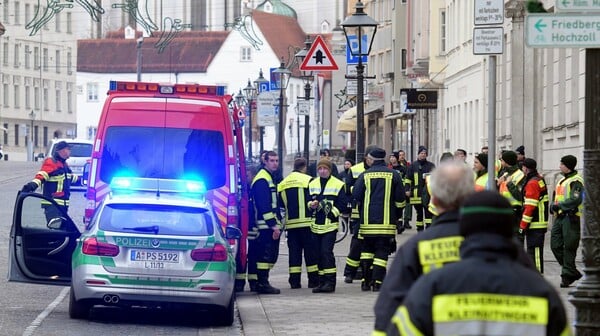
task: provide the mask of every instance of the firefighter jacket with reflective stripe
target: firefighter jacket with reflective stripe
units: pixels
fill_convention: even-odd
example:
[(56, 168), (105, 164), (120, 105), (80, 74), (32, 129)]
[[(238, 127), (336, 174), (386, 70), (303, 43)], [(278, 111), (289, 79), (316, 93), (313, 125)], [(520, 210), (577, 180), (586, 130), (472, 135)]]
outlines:
[(435, 166), (434, 164), (426, 160), (420, 161), (421, 160), (416, 160), (409, 166), (407, 175), (410, 180), (411, 193), (410, 198), (410, 204), (422, 204), (422, 197), (424, 192), (426, 192), (425, 187), (425, 173), (431, 173)]
[(501, 236), (487, 233), (477, 233), (467, 237), (460, 248), (462, 260), (419, 278), (413, 286), (393, 318), (388, 329), (388, 335), (502, 335), (506, 336), (529, 335), (546, 335), (551, 336), (570, 335), (570, 329), (563, 304), (555, 289), (536, 270), (527, 268), (517, 261), (517, 247), (512, 241)]
[(521, 190), (522, 190), (524, 183), (524, 174), (516, 165), (511, 167), (507, 167), (505, 171), (510, 177), (510, 182), (505, 181), (501, 183), (499, 187), (499, 191), (509, 202), (513, 208), (519, 208), (523, 207)]
[[(367, 163), (361, 162), (351, 167), (349, 171), (348, 177), (346, 183), (346, 190), (348, 199), (352, 200), (352, 197), (351, 197), (354, 185), (358, 178), (368, 167)], [(357, 221), (360, 217), (358, 206), (353, 201), (352, 208), (351, 218)]]
[(421, 275), (442, 267), (446, 264), (460, 260), (459, 247), (464, 238), (460, 234), (458, 220), (459, 215), (458, 211), (447, 211), (434, 218), (430, 228), (417, 234), (407, 241), (399, 248), (393, 261), (387, 273), (374, 307), (375, 315), (375, 332), (384, 332), (397, 308), (401, 304), (412, 285)]
[(547, 229), (548, 221), (548, 207), (549, 199), (547, 190), (547, 186), (544, 179), (537, 171), (533, 171), (526, 176), (522, 193), (523, 195), (523, 212), (520, 224), (520, 229)]
[(256, 175), (252, 181), (251, 192), (254, 204), (255, 212), (255, 225), (260, 230), (272, 228), (276, 225), (281, 226), (280, 222), (281, 216), (279, 210), (277, 198), (277, 188), (272, 175), (263, 167)]
[(555, 195), (553, 204), (557, 204), (559, 208), (558, 216), (564, 213), (572, 213), (578, 216), (581, 216), (582, 208), (583, 180), (581, 176), (574, 170), (563, 177), (558, 183), (555, 190)]
[(340, 213), (345, 211), (348, 201), (344, 187), (344, 183), (335, 177), (331, 176), (328, 178), (314, 178), (309, 184), (309, 188), (310, 198), (307, 202), (311, 202), (315, 200), (319, 201), (319, 205), (317, 209), (313, 211), (313, 220), (311, 224), (311, 232), (318, 234), (322, 234), (338, 230), (338, 221)]
[(309, 227), (312, 221), (311, 214), (307, 205), (309, 198), (309, 184), (312, 178), (307, 174), (297, 171), (293, 171), (278, 184), (278, 194), (281, 207), (285, 208), (285, 225), (287, 230), (304, 227)]
[[(43, 186), (43, 195), (54, 200), (59, 205), (69, 207), (70, 189), (71, 183), (76, 183), (78, 176), (74, 175), (65, 160), (60, 158), (57, 153), (54, 157), (50, 157), (45, 159), (40, 170), (36, 175), (33, 180), (38, 186)], [(50, 204), (50, 203), (42, 200), (42, 204)]]
[(476, 176), (475, 183), (475, 191), (482, 191), (486, 189), (488, 181), (488, 177), (489, 175), (486, 170), (484, 173), (478, 176)]
[(370, 236), (395, 236), (396, 232), (396, 224), (400, 214), (405, 205), (404, 185), (400, 174), (396, 171), (385, 166), (384, 160), (378, 160), (367, 170), (359, 177), (354, 186), (353, 193), (353, 199), (357, 202), (361, 216), (360, 227), (360, 233), (363, 237)]

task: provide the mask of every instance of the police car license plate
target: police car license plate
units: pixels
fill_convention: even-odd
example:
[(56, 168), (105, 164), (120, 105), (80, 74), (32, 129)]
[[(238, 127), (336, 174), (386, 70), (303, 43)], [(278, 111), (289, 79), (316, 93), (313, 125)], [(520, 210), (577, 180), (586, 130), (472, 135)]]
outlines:
[(148, 269), (158, 269), (171, 268), (179, 264), (181, 259), (179, 252), (171, 251), (160, 251), (138, 250), (131, 250), (130, 255), (130, 260), (135, 263)]

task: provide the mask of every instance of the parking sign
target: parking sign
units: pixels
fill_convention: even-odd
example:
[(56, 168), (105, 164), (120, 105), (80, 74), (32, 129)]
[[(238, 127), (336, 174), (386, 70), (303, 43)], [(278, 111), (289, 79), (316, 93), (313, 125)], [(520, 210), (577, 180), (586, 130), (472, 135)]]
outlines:
[[(347, 64), (358, 64), (359, 60), (359, 56), (353, 56), (351, 50), (349, 46), (346, 46), (346, 50)], [(356, 35), (347, 36), (353, 51), (358, 51), (358, 41)], [(368, 48), (368, 36), (363, 34), (362, 39), (362, 44), (363, 50), (369, 49)], [(368, 56), (363, 56), (362, 59), (362, 63), (367, 63), (368, 61)]]

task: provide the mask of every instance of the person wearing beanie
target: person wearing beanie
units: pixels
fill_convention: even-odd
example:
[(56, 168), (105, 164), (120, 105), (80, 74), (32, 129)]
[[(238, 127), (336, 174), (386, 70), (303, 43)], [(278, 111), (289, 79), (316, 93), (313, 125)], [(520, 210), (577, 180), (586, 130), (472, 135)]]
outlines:
[(526, 249), (539, 273), (543, 273), (544, 266), (543, 251), (545, 236), (548, 224), (548, 205), (549, 201), (546, 181), (544, 179), (542, 175), (538, 173), (536, 160), (530, 158), (523, 159), (523, 165), (522, 169), (525, 175), (524, 186), (522, 192), (524, 201), (523, 212), (520, 220), (519, 233), (518, 237), (522, 244), (526, 241)]
[(522, 214), (523, 202), (522, 190), (525, 182), (525, 175), (517, 164), (517, 154), (513, 151), (506, 151), (502, 153), (501, 160), (502, 168), (500, 172), (502, 175), (497, 180), (497, 184), (500, 194), (504, 196), (510, 203), (516, 216), (513, 225), (514, 232), (517, 233), (519, 229), (520, 219)]
[(411, 163), (408, 170), (407, 175), (410, 180), (409, 188), (406, 191), (406, 196), (410, 197), (410, 205), (414, 207), (416, 214), (416, 223), (417, 231), (422, 231), (431, 224), (433, 216), (426, 205), (423, 204), (423, 196), (426, 191), (425, 176), (431, 173), (435, 166), (433, 163), (427, 160), (427, 148), (423, 146), (419, 146), (417, 160)]
[(397, 231), (398, 220), (401, 216), (405, 203), (404, 187), (401, 175), (396, 171), (386, 166), (385, 162), (386, 152), (381, 148), (374, 148), (367, 156), (370, 168), (360, 175), (352, 190), (352, 196), (358, 206), (361, 216), (359, 233), (363, 238), (363, 248), (360, 258), (360, 264), (363, 276), (361, 287), (363, 291), (379, 291), (386, 275), (388, 256), (396, 250), (395, 236)]
[(523, 162), (525, 159), (525, 147), (522, 145), (515, 149), (515, 151), (517, 155), (517, 165), (520, 167), (518, 168), (522, 168)]
[(310, 211), (309, 211), (306, 197), (309, 193), (309, 184), (312, 178), (307, 173), (307, 163), (305, 158), (296, 158), (294, 161), (293, 171), (278, 184), (278, 200), (280, 207), (285, 209), (285, 220), (287, 235), (287, 242), (289, 254), (289, 276), (288, 281), (292, 289), (302, 288), (301, 281), (302, 265), (303, 255), (306, 262), (306, 268), (308, 280), (308, 288), (316, 288), (319, 283), (316, 248), (314, 238), (310, 228), (312, 220)]
[(488, 182), (489, 175), (487, 169), (488, 159), (488, 155), (485, 153), (480, 153), (475, 156), (473, 165), (473, 169), (475, 173), (475, 191), (481, 191), (486, 190)]
[(464, 238), (460, 248), (460, 261), (420, 277), (410, 289), (401, 305), (397, 310), (387, 330), (387, 335), (399, 335), (401, 330), (407, 330), (416, 335), (460, 334), (479, 335), (498, 335), (500, 330), (502, 335), (540, 335), (557, 336), (570, 334), (570, 326), (567, 320), (565, 308), (560, 297), (552, 285), (535, 270), (525, 266), (518, 259), (519, 248), (514, 243), (512, 225), (514, 214), (511, 204), (495, 191), (486, 190), (467, 197), (460, 210), (459, 225)]
[(374, 145), (370, 145), (366, 147), (363, 161), (352, 166), (349, 171), (347, 176), (345, 189), (347, 193), (347, 197), (349, 201), (348, 206), (351, 210), (350, 225), (351, 240), (344, 270), (344, 279), (345, 283), (352, 283), (354, 279), (362, 279), (362, 269), (359, 268), (363, 242), (362, 236), (359, 235), (360, 219), (359, 210), (355, 202), (352, 198), (352, 191), (355, 183), (360, 175), (370, 167), (367, 159), (368, 155), (373, 149), (378, 147)]
[(337, 177), (342, 181), (345, 183), (347, 182), (347, 178), (349, 173), (350, 168), (354, 165), (354, 161), (351, 159), (345, 159), (343, 166), (343, 170), (339, 173)]
[(73, 173), (67, 162), (71, 154), (71, 146), (65, 141), (61, 141), (56, 144), (51, 157), (47, 157), (42, 164), (40, 171), (37, 172), (33, 180), (23, 186), (20, 192), (33, 192), (39, 187), (43, 186), (42, 191), (44, 196), (55, 201), (58, 206), (54, 206), (47, 202), (42, 204), (47, 222), (48, 223), (61, 218), (68, 211), (70, 196), (70, 186), (78, 181), (78, 176)]
[(335, 257), (333, 251), (337, 235), (339, 218), (341, 214), (350, 211), (347, 207), (348, 201), (343, 182), (337, 178), (331, 175), (331, 161), (327, 159), (321, 159), (317, 165), (317, 172), (319, 177), (312, 180), (309, 184), (309, 198), (308, 205), (312, 214), (311, 231), (314, 235), (317, 255), (318, 272), (319, 276), (318, 286), (312, 289), (312, 293), (331, 293), (335, 291), (336, 285), (336, 268)]
[(445, 265), (459, 260), (459, 246), (463, 239), (460, 235), (458, 222), (459, 208), (468, 195), (473, 193), (474, 184), (472, 171), (469, 167), (456, 161), (442, 162), (432, 173), (430, 178), (432, 187), (431, 201), (436, 208), (438, 213), (429, 229), (411, 237), (398, 250), (384, 282), (374, 307), (375, 319), (375, 331), (373, 335), (384, 334), (397, 308), (403, 301), (410, 288), (419, 277)]
[(327, 159), (331, 161), (332, 163), (331, 171), (331, 175), (338, 177), (339, 173), (338, 172), (337, 165), (334, 164), (330, 155), (330, 150), (325, 148), (320, 150), (319, 155), (320, 155), (319, 160), (318, 160), (310, 164), (308, 168), (308, 173), (309, 175), (314, 177), (318, 177), (317, 171), (317, 167), (318, 161), (323, 159)]
[(563, 178), (559, 180), (556, 186), (550, 210), (554, 217), (554, 220), (551, 231), (551, 249), (556, 259), (561, 267), (561, 287), (568, 287), (574, 282), (582, 277), (582, 274), (576, 269), (575, 260), (580, 239), (580, 220), (582, 212), (582, 201), (584, 189), (583, 179), (575, 169), (577, 162), (576, 156), (571, 155), (567, 155), (561, 158), (559, 167)]

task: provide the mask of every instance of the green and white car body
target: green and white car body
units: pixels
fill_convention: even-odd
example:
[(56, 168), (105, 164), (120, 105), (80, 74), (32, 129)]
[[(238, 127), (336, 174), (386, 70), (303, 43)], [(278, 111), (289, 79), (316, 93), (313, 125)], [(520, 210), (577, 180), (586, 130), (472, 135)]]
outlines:
[[(81, 233), (66, 214), (62, 221), (47, 224), (45, 218), (39, 216), (41, 194), (20, 194), (17, 199), (10, 245), (11, 263), (9, 270), (9, 280), (42, 284), (71, 285), (70, 311), (71, 318), (86, 318), (94, 305), (133, 307), (158, 307), (185, 306), (207, 308), (215, 317), (210, 319), (221, 325), (230, 325), (233, 321), (235, 265), (235, 252), (227, 239), (237, 239), (242, 235), (237, 228), (228, 228), (223, 232), (210, 203), (196, 193), (188, 194), (177, 191), (187, 183), (178, 180), (124, 179), (126, 188), (112, 187), (113, 192), (103, 201), (90, 222)], [(62, 265), (54, 271), (48, 266), (68, 263), (69, 266)]]

